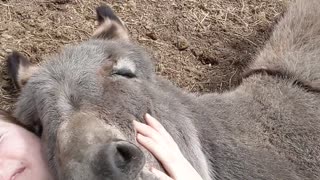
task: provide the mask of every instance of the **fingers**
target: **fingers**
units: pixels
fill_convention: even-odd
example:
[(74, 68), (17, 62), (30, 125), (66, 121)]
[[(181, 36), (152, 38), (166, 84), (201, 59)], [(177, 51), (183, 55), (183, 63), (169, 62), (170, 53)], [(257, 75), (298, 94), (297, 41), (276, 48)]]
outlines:
[(170, 158), (170, 154), (164, 149), (165, 145), (158, 143), (153, 139), (151, 138), (138, 133), (137, 135), (137, 139), (138, 143), (139, 143), (149, 151), (163, 164), (168, 163), (167, 160), (168, 159)]
[(182, 155), (180, 155), (181, 153), (179, 149), (176, 145), (172, 146), (173, 143), (169, 143), (164, 136), (163, 136), (157, 131), (152, 128), (152, 127), (142, 123), (135, 121), (133, 121), (134, 126), (137, 132), (137, 134), (136, 138), (138, 143), (140, 144), (155, 156), (155, 158), (159, 160), (164, 167), (168, 172), (169, 174), (173, 174), (174, 173), (173, 169), (175, 169), (175, 165), (179, 162), (179, 160)]
[(133, 121), (134, 126), (137, 132), (147, 137), (151, 138), (151, 139), (159, 144), (163, 144), (166, 142), (163, 142), (164, 140), (158, 132), (151, 127), (145, 124), (135, 121)]
[(168, 133), (162, 125), (153, 117), (147, 113), (144, 117), (148, 125), (150, 126), (157, 131), (162, 134), (168, 134)]
[(180, 150), (178, 146), (174, 140), (161, 124), (154, 118), (147, 114), (146, 113), (145, 118), (147, 125), (136, 121), (133, 122), (135, 128), (137, 132), (137, 142), (139, 143), (151, 153), (152, 153), (155, 158), (160, 161), (166, 171), (170, 176), (170, 177), (164, 173), (156, 169), (152, 169), (152, 172), (161, 180), (185, 179), (186, 180), (190, 179), (191, 180), (202, 180), (200, 176), (197, 172), (183, 155)]
[(174, 180), (166, 174), (161, 171), (158, 170), (154, 168), (153, 169), (152, 167), (151, 172), (155, 174), (158, 179), (159, 177), (159, 180)]
[(148, 125), (152, 127), (153, 129), (157, 131), (163, 136), (170, 142), (174, 142), (173, 138), (171, 136), (166, 130), (160, 123), (159, 121), (158, 121), (153, 117), (147, 113), (146, 115), (145, 113), (145, 119)]

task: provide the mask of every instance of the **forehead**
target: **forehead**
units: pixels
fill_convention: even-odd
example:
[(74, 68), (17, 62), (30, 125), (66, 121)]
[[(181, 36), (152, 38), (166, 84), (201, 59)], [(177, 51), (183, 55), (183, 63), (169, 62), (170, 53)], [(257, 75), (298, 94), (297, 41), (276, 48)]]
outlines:
[[(153, 66), (153, 61), (149, 56), (143, 49), (136, 45), (125, 41), (107, 41), (93, 39), (74, 46), (68, 46), (60, 53), (57, 56), (53, 56), (50, 61), (58, 61), (66, 64), (71, 63), (78, 64), (83, 68), (87, 68), (86, 64), (98, 63), (99, 66), (103, 62), (109, 60), (119, 62), (116, 68), (120, 68), (125, 66), (134, 67), (139, 71), (145, 70), (146, 72), (150, 73), (154, 71)], [(52, 62), (48, 62), (49, 64)]]
[(20, 128), (26, 131), (30, 131), (30, 129), (29, 128), (25, 126), (21, 123), (15, 118), (12, 115), (5, 111), (1, 110), (0, 111), (0, 126), (3, 127), (3, 126), (10, 127), (8, 126), (12, 127), (16, 127), (20, 129)]
[[(124, 99), (128, 94), (135, 95), (141, 94), (141, 90), (146, 87), (139, 85), (146, 80), (149, 82), (155, 75), (153, 68), (153, 63), (143, 50), (136, 46), (126, 42), (122, 43), (118, 41), (111, 41), (91, 40), (75, 46), (70, 46), (60, 53), (54, 56), (44, 63), (42, 67), (37, 74), (30, 79), (28, 84), (23, 92), (28, 93), (26, 89), (32, 91), (32, 94), (36, 95), (35, 100), (36, 106), (41, 110), (44, 105), (49, 108), (54, 108), (61, 114), (68, 114), (73, 111), (81, 109), (83, 104), (104, 104), (102, 101), (109, 103), (112, 101), (117, 102), (112, 106), (107, 108), (115, 108), (116, 104), (123, 106), (130, 106), (127, 104), (135, 104), (139, 102), (132, 101), (133, 97), (120, 101), (114, 100), (120, 96)], [(109, 60), (108, 58), (113, 58), (117, 60), (114, 66), (114, 70), (128, 69), (132, 69), (137, 78), (129, 79), (120, 76), (99, 78), (99, 73), (105, 62)], [(47, 112), (40, 112), (40, 117), (49, 113)], [(124, 105), (119, 102), (126, 102)], [(114, 96), (109, 96), (112, 92)]]
[(1, 135), (2, 137), (3, 133), (10, 132), (14, 132), (14, 134), (19, 136), (19, 134), (21, 135), (25, 135), (26, 133), (24, 132), (29, 132), (26, 129), (14, 123), (10, 122), (10, 120), (5, 120), (5, 119), (1, 117), (1, 114), (0, 116), (0, 143), (1, 141)]
[[(56, 88), (56, 81), (60, 84), (66, 83), (70, 84), (74, 87), (82, 86), (86, 89), (90, 89), (90, 92), (96, 89), (96, 91), (101, 91), (101, 77), (99, 77), (102, 73), (107, 62), (113, 61), (112, 70), (121, 72), (129, 70), (140, 80), (152, 80), (155, 75), (154, 67), (150, 57), (141, 49), (135, 45), (129, 44), (126, 42), (122, 43), (117, 41), (113, 41), (107, 42), (99, 40), (91, 40), (79, 45), (66, 48), (63, 52), (48, 60), (48, 62), (44, 63), (44, 72), (38, 76), (36, 81), (43, 81), (44, 86), (50, 86), (50, 82)], [(78, 87), (73, 92), (79, 92)]]

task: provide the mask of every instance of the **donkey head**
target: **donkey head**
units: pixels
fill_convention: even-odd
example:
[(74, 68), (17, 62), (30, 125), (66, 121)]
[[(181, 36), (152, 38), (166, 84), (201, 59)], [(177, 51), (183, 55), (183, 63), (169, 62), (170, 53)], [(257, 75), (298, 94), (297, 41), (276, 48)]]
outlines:
[[(118, 180), (133, 179), (156, 179), (149, 170), (150, 166), (162, 169), (161, 166), (151, 154), (137, 144), (135, 136), (132, 120), (143, 121), (143, 114), (148, 113), (156, 116), (161, 114), (164, 125), (181, 147), (183, 153), (189, 157), (194, 157), (194, 165), (204, 162), (204, 166), (196, 166), (200, 170), (208, 168), (197, 137), (195, 128), (186, 114), (186, 111), (177, 100), (173, 100), (178, 93), (175, 89), (168, 86), (166, 91), (162, 88), (168, 84), (156, 78), (152, 61), (143, 50), (130, 41), (127, 30), (122, 22), (112, 11), (109, 7), (101, 6), (97, 10), (99, 25), (91, 40), (75, 46), (65, 48), (62, 52), (54, 56), (48, 61), (39, 66), (32, 65), (25, 57), (18, 53), (14, 53), (8, 57), (8, 64), (9, 72), (17, 87), (21, 88), (21, 94), (17, 103), (15, 113), (16, 118), (40, 136), (43, 141), (44, 150), (52, 170), (58, 179), (89, 179), (93, 180), (108, 179)], [(168, 120), (173, 118), (182, 121), (173, 125)], [(167, 93), (172, 90), (171, 96)]]
[(148, 99), (140, 89), (146, 81), (152, 83), (154, 78), (153, 64), (148, 56), (139, 48), (130, 42), (128, 32), (121, 20), (106, 5), (96, 8), (99, 26), (93, 35), (92, 39), (79, 45), (67, 48), (59, 54), (52, 57), (50, 61), (37, 66), (30, 63), (27, 58), (16, 52), (8, 57), (8, 70), (16, 86), (22, 90), (15, 111), (15, 116), (26, 126), (42, 137), (45, 152), (51, 167), (58, 179), (112, 179), (116, 180), (133, 179), (154, 179), (145, 165), (146, 157), (159, 166), (154, 159), (137, 145), (132, 123), (133, 120), (143, 120), (142, 115), (148, 112)]

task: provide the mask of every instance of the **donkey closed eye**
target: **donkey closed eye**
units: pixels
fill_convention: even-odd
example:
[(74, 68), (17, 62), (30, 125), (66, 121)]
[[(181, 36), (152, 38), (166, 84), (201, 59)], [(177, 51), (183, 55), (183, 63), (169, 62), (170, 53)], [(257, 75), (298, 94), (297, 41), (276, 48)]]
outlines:
[(129, 69), (118, 69), (120, 70), (116, 70), (111, 74), (116, 75), (122, 76), (128, 78), (136, 78), (137, 76)]

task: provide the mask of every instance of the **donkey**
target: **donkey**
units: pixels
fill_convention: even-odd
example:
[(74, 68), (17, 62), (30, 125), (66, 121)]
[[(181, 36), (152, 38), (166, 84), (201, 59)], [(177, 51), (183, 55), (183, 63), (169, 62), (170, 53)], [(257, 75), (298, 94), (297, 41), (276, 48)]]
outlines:
[(143, 114), (148, 113), (157, 118), (174, 138), (185, 156), (204, 179), (280, 179), (295, 180), (320, 178), (320, 29), (320, 0), (295, 0), (277, 26), (268, 42), (244, 75), (242, 85), (229, 92), (198, 95), (185, 92), (155, 74), (152, 59), (137, 45), (131, 41), (125, 25), (112, 11), (109, 7), (103, 6), (96, 8), (99, 26), (91, 39), (78, 45), (67, 47), (60, 53), (53, 56), (39, 66), (32, 65), (26, 58), (16, 52), (8, 57), (8, 69), (14, 83), (22, 90), (13, 115), (23, 124), (41, 137), (50, 167), (57, 179), (125, 180), (123, 179), (141, 180), (158, 179), (149, 172), (149, 166), (162, 167), (153, 156), (136, 143), (132, 120), (143, 121)]

